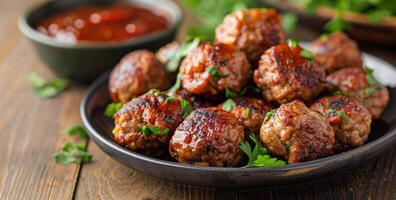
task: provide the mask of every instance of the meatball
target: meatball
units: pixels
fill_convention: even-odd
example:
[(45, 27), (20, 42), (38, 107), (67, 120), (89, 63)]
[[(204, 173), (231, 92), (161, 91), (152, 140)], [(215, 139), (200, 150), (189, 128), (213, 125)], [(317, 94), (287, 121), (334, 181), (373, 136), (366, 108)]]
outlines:
[(228, 45), (217, 43), (214, 44), (206, 43), (201, 44), (195, 49), (188, 54), (181, 64), (182, 78), (182, 87), (192, 94), (211, 96), (217, 95), (222, 92), (227, 88), (237, 92), (241, 91), (241, 90), (248, 81), (250, 69), (250, 65), (244, 53), (235, 49), (234, 47)]
[(379, 119), (382, 113), (385, 109), (389, 101), (389, 93), (386, 87), (384, 87), (377, 82), (372, 75), (372, 70), (366, 68), (366, 73), (363, 69), (357, 68), (345, 68), (334, 72), (327, 76), (327, 81), (331, 88), (339, 89), (340, 90), (347, 95), (357, 100), (361, 103), (369, 110), (371, 114), (373, 119)]
[(162, 47), (157, 51), (156, 56), (161, 63), (166, 64), (170, 61), (171, 58), (180, 47), (181, 45), (181, 43), (177, 41), (174, 41)]
[(276, 155), (285, 157), (288, 161), (288, 163), (297, 163), (312, 160), (332, 154), (335, 140), (334, 135), (334, 130), (325, 117), (319, 113), (311, 110), (305, 106), (303, 102), (297, 100), (283, 105), (282, 105), (275, 111), (271, 111), (270, 116), (268, 113), (260, 131), (260, 139), (268, 148), (270, 152)]
[[(251, 98), (247, 97), (241, 97), (234, 100), (235, 104), (235, 106), (233, 106), (229, 112), (236, 117), (241, 124), (242, 125), (248, 130), (253, 133), (257, 134), (260, 132), (260, 128), (262, 124), (264, 117), (267, 112), (271, 110), (271, 105), (268, 103), (260, 99)], [(219, 105), (219, 107), (225, 110), (229, 109), (225, 107), (224, 103)]]
[(302, 100), (307, 101), (319, 94), (325, 86), (325, 74), (324, 70), (309, 59), (304, 57), (302, 52), (308, 52), (297, 45), (295, 46), (289, 46), (285, 44), (281, 44), (270, 48), (263, 54), (259, 62), (259, 68), (254, 71), (254, 80), (257, 86), (262, 89), (262, 93), (264, 98), (269, 101), (274, 101), (280, 103), (280, 104), (290, 102), (294, 100)]
[(148, 93), (136, 98), (124, 105), (122, 109), (116, 113), (114, 118), (115, 126), (113, 132), (115, 140), (117, 143), (131, 150), (152, 156), (161, 156), (166, 150), (167, 145), (174, 131), (182, 121), (183, 112), (180, 101), (174, 97), (171, 101), (166, 94), (162, 92), (156, 92), (154, 93)]
[(282, 26), (279, 14), (275, 10), (267, 9), (252, 9), (248, 10), (242, 10), (234, 12), (226, 16), (222, 24), (217, 27), (215, 35), (215, 41), (235, 46), (242, 51), (245, 52), (249, 60), (253, 66), (257, 66), (257, 62), (264, 51), (273, 46), (282, 43), (286, 43), (286, 36)]
[(182, 90), (177, 90), (179, 91), (169, 93), (170, 96), (174, 96), (178, 98), (182, 98), (188, 101), (194, 109), (210, 107), (214, 106), (210, 103), (211, 102), (205, 101), (203, 99), (188, 92), (187, 90), (181, 89)]
[(312, 110), (317, 111), (323, 114), (328, 120), (333, 127), (335, 134), (335, 149), (340, 150), (345, 150), (363, 145), (367, 140), (370, 132), (371, 120), (371, 116), (369, 112), (365, 107), (355, 100), (351, 98), (343, 96), (328, 96), (315, 101), (311, 107)]
[(165, 68), (158, 60), (152, 52), (147, 50), (139, 50), (131, 53), (127, 54), (113, 70), (110, 75), (109, 82), (109, 89), (111, 97), (114, 102), (118, 102), (125, 103), (129, 101), (133, 98), (141, 95), (153, 88), (156, 88), (162, 90), (169, 88), (169, 83), (167, 79)]
[(327, 71), (325, 72), (331, 72), (341, 68), (350, 67), (358, 67), (362, 68), (363, 64), (360, 51), (357, 44), (352, 40), (345, 34), (341, 32), (337, 32), (313, 41), (308, 49), (315, 54), (315, 61)]
[(236, 118), (229, 113), (215, 107), (205, 108), (194, 110), (176, 130), (169, 144), (169, 150), (172, 157), (182, 163), (188, 163), (196, 165), (213, 166), (219, 167), (236, 166), (238, 165), (241, 159), (242, 153), (238, 146), (244, 139), (244, 128), (238, 122)]

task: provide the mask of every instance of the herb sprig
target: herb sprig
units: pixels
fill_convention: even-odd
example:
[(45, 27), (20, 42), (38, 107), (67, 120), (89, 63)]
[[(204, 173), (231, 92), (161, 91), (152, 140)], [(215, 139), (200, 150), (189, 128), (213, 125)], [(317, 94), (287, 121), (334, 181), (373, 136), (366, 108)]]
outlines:
[(112, 118), (113, 118), (116, 113), (123, 107), (123, 104), (121, 103), (113, 103), (115, 102), (108, 104), (105, 109), (105, 113), (104, 111), (105, 116)]
[(148, 135), (150, 134), (160, 136), (165, 135), (169, 133), (169, 129), (167, 128), (161, 130), (159, 127), (155, 126), (152, 126), (144, 125), (139, 129), (144, 135)]
[(240, 143), (239, 147), (248, 157), (248, 162), (244, 167), (244, 168), (253, 167), (267, 167), (278, 166), (282, 166), (286, 164), (285, 162), (276, 158), (271, 158), (267, 153), (267, 148), (263, 147), (259, 140), (258, 140), (254, 134), (250, 134), (249, 136), (251, 140), (255, 143), (255, 147), (253, 149), (247, 141)]
[(52, 157), (56, 162), (56, 163), (64, 165), (74, 163), (88, 163), (92, 158), (92, 154), (86, 151), (86, 145), (84, 144), (73, 144), (69, 142), (65, 144), (64, 144), (61, 152), (56, 153), (52, 155)]
[(74, 125), (73, 125), (69, 127), (65, 130), (65, 134), (67, 134), (69, 136), (78, 136), (80, 138), (87, 139), (88, 137), (87, 131), (85, 129), (82, 125), (78, 124)]
[(184, 41), (179, 48), (172, 52), (171, 53), (169, 56), (169, 61), (166, 65), (166, 70), (169, 72), (176, 72), (183, 58), (187, 56), (190, 52), (198, 46), (200, 42), (200, 38), (196, 38), (190, 41)]
[(36, 95), (43, 99), (46, 99), (57, 96), (59, 94), (63, 91), (69, 86), (69, 82), (67, 80), (59, 79), (55, 79), (47, 81), (38, 74), (36, 73), (31, 73), (28, 78), (28, 79), (31, 84), (34, 91)]
[(224, 102), (222, 107), (223, 109), (224, 110), (230, 112), (236, 104), (233, 99), (230, 98), (228, 99)]

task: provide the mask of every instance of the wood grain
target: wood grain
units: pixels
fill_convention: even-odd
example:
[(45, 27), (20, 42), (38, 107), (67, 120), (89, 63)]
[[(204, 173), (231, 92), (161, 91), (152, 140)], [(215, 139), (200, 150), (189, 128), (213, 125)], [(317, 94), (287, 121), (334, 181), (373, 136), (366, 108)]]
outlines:
[[(0, 1), (0, 139), (0, 185), (0, 199), (8, 200), (21, 199), (115, 199), (160, 200), (186, 200), (195, 199), (202, 200), (233, 199), (348, 199), (396, 199), (396, 149), (386, 152), (382, 156), (346, 172), (346, 176), (330, 177), (328, 179), (288, 186), (238, 190), (209, 188), (190, 186), (172, 183), (148, 176), (127, 168), (116, 162), (102, 152), (93, 142), (89, 142), (89, 149), (94, 155), (92, 163), (83, 165), (72, 165), (64, 166), (55, 164), (51, 158), (52, 153), (60, 150), (66, 141), (80, 142), (62, 134), (62, 130), (72, 124), (80, 123), (79, 110), (79, 104), (85, 87), (74, 86), (56, 98), (48, 100), (41, 100), (34, 95), (26, 78), (30, 72), (35, 71), (48, 77), (52, 77), (52, 73), (38, 60), (30, 44), (22, 36), (16, 28), (16, 18), (24, 10), (36, 1), (12, 0), (14, 1)], [(396, 59), (392, 51), (370, 47), (370, 51), (396, 64)], [(311, 39), (317, 35), (300, 26), (296, 37), (304, 39)], [(193, 21), (186, 11), (187, 17), (187, 25)], [(185, 32), (185, 25), (181, 34)]]

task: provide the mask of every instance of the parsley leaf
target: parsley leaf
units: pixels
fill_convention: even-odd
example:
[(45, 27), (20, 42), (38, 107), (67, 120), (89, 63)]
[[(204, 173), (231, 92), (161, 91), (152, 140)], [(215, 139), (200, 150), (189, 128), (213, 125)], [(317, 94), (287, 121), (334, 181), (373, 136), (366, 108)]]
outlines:
[(315, 58), (315, 54), (314, 54), (311, 52), (307, 50), (303, 49), (302, 51), (301, 49), (300, 56), (301, 56), (309, 60), (313, 60)]
[(299, 43), (298, 39), (289, 39), (288, 42), (288, 46), (292, 48), (296, 48), (297, 47)]
[(218, 69), (217, 68), (212, 66), (212, 67), (207, 68), (208, 73), (210, 74), (213, 79), (213, 80), (217, 81), (222, 77)]
[(246, 108), (245, 111), (245, 115), (247, 118), (251, 118), (252, 114), (252, 112), (251, 108)]
[(236, 104), (230, 97), (229, 99), (228, 99), (224, 102), (222, 107), (223, 109), (224, 110), (230, 112)]
[(266, 112), (264, 120), (264, 122), (267, 122), (270, 118), (276, 114), (276, 109), (272, 109), (271, 111)]
[(366, 78), (369, 84), (369, 87), (365, 89), (365, 94), (367, 97), (371, 97), (375, 92), (378, 89), (384, 87), (375, 79), (374, 74), (374, 70), (366, 66), (365, 68)]
[(182, 98), (180, 102), (183, 112), (183, 114), (182, 118), (185, 119), (193, 110), (193, 109), (190, 105), (188, 101)]
[(173, 96), (169, 96), (171, 97), (167, 97), (165, 100), (165, 103), (167, 104), (170, 103), (178, 101), (177, 100), (177, 98)]
[(249, 89), (248, 87), (244, 87), (241, 91), (241, 92), (238, 93), (227, 87), (225, 89), (225, 96), (228, 98), (237, 98), (242, 96), (246, 94), (247, 90)]
[(105, 109), (105, 113), (104, 111), (105, 116), (112, 118), (113, 118), (116, 113), (123, 107), (123, 104), (121, 103), (111, 103), (107, 105)]
[(61, 152), (55, 153), (51, 157), (57, 162), (55, 163), (66, 165), (66, 164), (77, 163), (85, 163), (89, 162), (92, 158), (92, 154), (86, 151), (86, 145), (82, 144), (79, 144), (65, 143)]
[(43, 99), (46, 99), (57, 96), (59, 94), (69, 86), (69, 82), (66, 80), (60, 79), (56, 79), (48, 81), (44, 80), (41, 76), (36, 73), (31, 73), (28, 78), (28, 79), (31, 84), (33, 88), (33, 89), (38, 96)]
[(153, 134), (151, 135), (156, 135), (160, 136), (165, 135), (169, 133), (169, 128), (166, 128), (161, 130), (159, 127), (155, 126), (150, 126), (152, 127), (145, 125), (143, 125), (140, 129), (140, 130), (144, 135)]
[(168, 92), (173, 93), (171, 92), (175, 92), (179, 90), (181, 86), (181, 82), (182, 76), (184, 72), (183, 70), (180, 70), (178, 73), (175, 84), (169, 89), (168, 88)]
[(342, 111), (337, 111), (332, 109), (328, 109), (327, 112), (329, 114), (334, 115), (336, 114), (341, 117), (346, 124), (350, 123), (349, 122), (349, 119), (346, 114)]
[(298, 20), (298, 16), (290, 12), (287, 12), (282, 15), (282, 22), (281, 20), (284, 29), (287, 35), (291, 34), (293, 32), (297, 24)]
[(166, 65), (166, 70), (169, 72), (176, 72), (183, 58), (187, 56), (193, 49), (197, 48), (200, 42), (200, 38), (196, 38), (189, 42), (183, 42), (179, 48), (173, 52), (172, 53), (169, 57), (170, 57), (169, 61)]
[(72, 136), (78, 136), (80, 138), (88, 138), (88, 135), (86, 129), (81, 125), (78, 124), (71, 126), (66, 129), (65, 132), (67, 135)]
[(276, 158), (272, 158), (267, 154), (267, 150), (266, 148), (262, 146), (261, 142), (258, 140), (254, 134), (250, 134), (249, 136), (251, 140), (255, 143), (255, 146), (252, 151), (252, 149), (250, 145), (247, 141), (243, 142), (241, 142), (239, 146), (242, 151), (248, 156), (248, 163), (243, 167), (264, 167), (277, 166), (281, 166), (286, 164), (285, 162), (281, 160), (277, 160)]

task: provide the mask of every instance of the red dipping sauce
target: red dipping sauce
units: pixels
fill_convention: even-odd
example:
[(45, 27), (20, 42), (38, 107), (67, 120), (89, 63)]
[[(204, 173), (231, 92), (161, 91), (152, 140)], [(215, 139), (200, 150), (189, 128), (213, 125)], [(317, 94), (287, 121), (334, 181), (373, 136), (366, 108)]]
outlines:
[(81, 41), (98, 42), (110, 42), (121, 41), (151, 33), (163, 30), (167, 27), (169, 23), (166, 17), (144, 8), (132, 5), (124, 4), (118, 4), (104, 7), (97, 6), (85, 5), (76, 7), (60, 12), (41, 21), (37, 29), (40, 32), (54, 38), (60, 42), (73, 44)]

